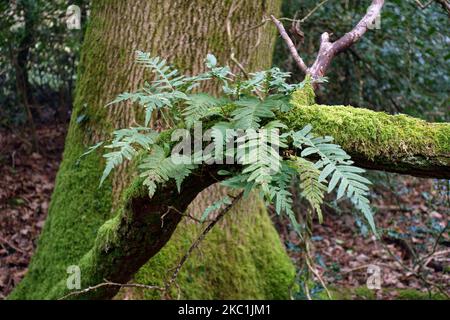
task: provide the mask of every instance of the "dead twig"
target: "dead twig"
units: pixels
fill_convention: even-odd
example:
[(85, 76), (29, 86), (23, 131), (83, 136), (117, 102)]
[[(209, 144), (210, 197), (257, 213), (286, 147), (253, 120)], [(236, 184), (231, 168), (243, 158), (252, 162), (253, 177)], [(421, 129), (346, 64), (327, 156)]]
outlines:
[(1, 242), (7, 245), (11, 248), (18, 252), (23, 253), (21, 254), (26, 254), (28, 253), (24, 250), (19, 248), (7, 240), (2, 237), (0, 237), (0, 242)]
[(280, 34), (280, 35), (286, 43), (291, 54), (291, 55), (299, 68), (305, 73), (308, 73), (308, 68), (306, 64), (303, 60), (298, 53), (296, 48), (293, 42), (287, 33), (282, 23), (272, 15), (271, 16), (272, 20), (276, 26)]
[(191, 254), (199, 245), (210, 231), (225, 215), (242, 197), (244, 192), (241, 192), (234, 198), (232, 202), (220, 211), (215, 219), (210, 223), (208, 225), (203, 231), (200, 235), (192, 244), (186, 253), (181, 259), (172, 275), (170, 279), (165, 286), (165, 292), (168, 292), (170, 288), (175, 281), (182, 267), (187, 260)]
[[(373, 24), (379, 16), (384, 4), (384, 0), (372, 0), (372, 2), (364, 16), (353, 29), (334, 42), (330, 42), (330, 34), (326, 32), (321, 35), (321, 42), (318, 54), (314, 62), (311, 67), (308, 67), (298, 53), (296, 48), (291, 39), (285, 30), (283, 24), (273, 16), (270, 17), (278, 29), (281, 36), (285, 41), (292, 56), (297, 65), (306, 75), (310, 75), (314, 80), (324, 76), (332, 60), (335, 56), (351, 46), (361, 39), (361, 38)], [(321, 5), (326, 2), (320, 3), (318, 4)]]
[(69, 297), (82, 294), (87, 293), (91, 291), (96, 290), (103, 287), (112, 286), (118, 286), (122, 288), (128, 287), (129, 288), (140, 288), (150, 290), (164, 291), (165, 289), (161, 287), (148, 285), (131, 283), (125, 284), (111, 282), (107, 280), (104, 280), (105, 282), (80, 290), (71, 292), (68, 294), (58, 299), (59, 300), (64, 300)]

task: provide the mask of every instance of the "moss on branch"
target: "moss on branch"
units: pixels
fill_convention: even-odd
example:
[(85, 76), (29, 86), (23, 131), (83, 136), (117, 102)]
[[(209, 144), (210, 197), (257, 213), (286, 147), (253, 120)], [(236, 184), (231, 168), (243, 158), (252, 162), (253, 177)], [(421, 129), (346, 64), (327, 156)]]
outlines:
[(312, 91), (307, 87), (301, 91), (294, 93), (291, 101), (295, 108), (291, 112), (279, 115), (279, 120), (283, 121), (288, 127), (294, 130), (300, 129), (311, 123), (315, 134), (332, 136), (353, 158), (357, 164), (364, 167), (428, 177), (450, 178), (450, 123), (431, 123), (405, 115), (390, 115), (386, 113), (348, 106), (333, 106), (312, 104)]

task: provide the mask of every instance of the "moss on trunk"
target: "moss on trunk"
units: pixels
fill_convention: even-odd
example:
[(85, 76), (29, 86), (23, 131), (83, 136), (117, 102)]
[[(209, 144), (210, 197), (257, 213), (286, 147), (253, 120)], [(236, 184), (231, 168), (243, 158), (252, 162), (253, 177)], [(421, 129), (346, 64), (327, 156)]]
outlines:
[[(163, 56), (185, 72), (192, 73), (201, 71), (204, 58), (209, 51), (216, 54), (222, 63), (228, 63), (230, 48), (224, 24), (232, 2), (203, 0), (193, 1), (154, 1), (138, 0), (134, 2), (97, 0), (93, 3), (92, 12), (83, 47), (74, 107), (61, 166), (59, 170), (47, 220), (26, 276), (8, 298), (13, 299), (52, 299), (61, 297), (66, 291), (67, 266), (80, 264), (82, 287), (94, 285), (110, 274), (120, 277), (112, 280), (127, 281), (131, 275), (116, 269), (114, 257), (102, 246), (110, 241), (104, 237), (115, 235), (107, 231), (119, 225), (127, 227), (123, 219), (127, 209), (119, 200), (133, 176), (128, 168), (123, 168), (99, 189), (98, 184), (104, 163), (100, 154), (95, 154), (79, 159), (88, 146), (109, 135), (113, 127), (126, 127), (141, 117), (138, 111), (131, 105), (107, 109), (103, 106), (121, 92), (136, 89), (144, 75), (143, 69), (133, 65), (133, 51), (140, 50)], [(240, 239), (239, 246), (227, 246), (226, 254), (209, 258), (208, 265), (223, 281), (212, 292), (208, 297), (241, 297), (245, 298), (284, 297), (286, 286), (293, 276), (294, 270), (261, 203), (257, 202), (255, 206), (233, 214), (245, 217), (245, 229), (232, 224), (230, 220), (207, 239), (208, 252), (223, 252), (224, 240), (218, 235), (226, 233), (229, 240)], [(237, 57), (250, 70), (270, 67), (275, 33), (273, 28), (264, 28), (246, 33), (234, 43)], [(239, 0), (232, 16), (232, 33), (237, 34), (260, 22), (264, 14), (278, 14), (280, 5), (280, 0), (260, 1), (247, 1)], [(211, 285), (213, 275), (191, 274), (189, 282), (198, 284), (185, 288), (185, 297), (197, 297), (211, 289), (203, 286)], [(193, 226), (183, 227), (177, 233), (177, 242), (172, 241), (166, 251), (181, 255), (185, 247), (172, 245), (176, 243), (189, 243), (196, 231)], [(82, 298), (110, 298), (111, 292), (102, 292)], [(233, 265), (224, 260), (230, 258), (245, 263), (245, 273), (239, 264)], [(140, 278), (161, 263), (151, 261)], [(167, 270), (152, 275), (151, 281), (164, 278)], [(193, 266), (203, 264), (199, 256), (194, 256), (191, 262)], [(200, 208), (206, 199), (211, 200), (213, 190), (202, 197)], [(250, 234), (250, 223), (262, 229), (260, 234), (256, 230)], [(151, 240), (143, 230), (140, 234), (151, 246)], [(167, 258), (164, 264), (166, 268), (176, 260)], [(201, 89), (213, 92), (217, 89), (210, 85)], [(126, 261), (127, 247), (119, 252)], [(153, 224), (160, 226), (159, 217)], [(271, 275), (270, 280), (261, 275)]]
[[(285, 252), (281, 245), (277, 234), (273, 232), (272, 223), (265, 210), (264, 205), (257, 197), (252, 197), (241, 202), (234, 212), (230, 212), (221, 223), (221, 227), (213, 229), (190, 259), (187, 261), (177, 279), (179, 289), (173, 288), (172, 295), (176, 297), (179, 293), (181, 299), (289, 299), (289, 289), (295, 276), (295, 270), (289, 260), (285, 258)], [(173, 267), (177, 265), (181, 257), (200, 232), (200, 227), (188, 220), (183, 220), (166, 246), (138, 272), (134, 282), (141, 283), (163, 285), (161, 274), (171, 276)], [(160, 298), (160, 293), (156, 291), (134, 291), (133, 298)], [(254, 208), (259, 208), (254, 215)]]

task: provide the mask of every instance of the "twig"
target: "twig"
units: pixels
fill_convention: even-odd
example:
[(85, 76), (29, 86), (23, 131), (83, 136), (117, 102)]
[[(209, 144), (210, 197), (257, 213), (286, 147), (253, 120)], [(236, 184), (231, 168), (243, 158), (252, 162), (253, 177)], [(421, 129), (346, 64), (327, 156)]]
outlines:
[(191, 254), (199, 245), (203, 240), (208, 233), (224, 216), (242, 197), (244, 192), (242, 192), (236, 196), (230, 204), (220, 211), (216, 218), (210, 223), (208, 225), (190, 247), (186, 253), (181, 259), (170, 279), (165, 286), (165, 290), (167, 293), (171, 286), (175, 281), (182, 267), (187, 260)]
[(236, 59), (235, 54), (234, 40), (233, 40), (231, 28), (231, 18), (233, 14), (237, 7), (236, 2), (232, 2), (226, 18), (226, 27), (228, 40), (230, 48), (230, 58), (238, 67), (244, 75), (244, 76), (248, 78), (248, 73), (240, 62)]
[(123, 284), (111, 282), (107, 280), (104, 280), (105, 282), (92, 286), (89, 287), (82, 290), (74, 291), (58, 299), (59, 300), (63, 300), (71, 296), (83, 294), (103, 287), (111, 286), (128, 287), (137, 288), (141, 288), (151, 290), (164, 291), (165, 289), (161, 287), (148, 285), (140, 284)]
[(449, 294), (439, 285), (433, 282), (426, 279), (423, 274), (412, 269), (404, 264), (384, 243), (380, 242), (383, 247), (390, 256), (405, 270), (406, 270), (416, 277), (429, 287), (433, 287), (435, 288), (445, 296), (445, 297), (450, 298)]
[(308, 68), (307, 66), (301, 57), (300, 57), (294, 44), (287, 33), (282, 23), (272, 15), (271, 14), (271, 19), (274, 23), (279, 31), (280, 35), (286, 43), (291, 54), (298, 67), (305, 73), (308, 73)]
[(305, 17), (298, 21), (301, 23), (305, 22), (309, 17), (313, 14), (322, 6), (327, 2), (330, 0), (323, 0), (323, 1), (316, 5)]
[[(449, 223), (447, 222), (446, 226), (441, 230), (436, 239), (433, 246), (431, 253), (420, 260), (421, 264), (426, 266), (428, 264), (429, 260), (429, 258), (431, 258), (434, 256), (438, 246), (439, 242), (448, 228), (449, 227)], [(424, 264), (423, 261), (426, 261)]]
[(23, 254), (27, 254), (27, 252), (19, 248), (7, 240), (2, 237), (0, 237), (0, 241), (4, 243), (14, 250)]
[[(324, 76), (326, 71), (331, 63), (332, 59), (338, 54), (348, 48), (359, 40), (366, 33), (369, 28), (369, 26), (373, 24), (379, 15), (384, 4), (384, 0), (373, 0), (365, 15), (352, 30), (334, 42), (330, 42), (330, 34), (326, 32), (321, 35), (321, 41), (320, 48), (315, 61), (311, 67), (308, 67), (298, 53), (296, 48), (280, 21), (273, 16), (270, 17), (278, 29), (281, 36), (285, 41), (292, 56), (298, 67), (307, 75), (311, 75), (314, 80)], [(319, 7), (327, 1), (323, 1), (317, 6)], [(301, 20), (306, 20), (307, 16)]]
[(176, 211), (175, 212), (182, 216), (190, 219), (198, 223), (202, 224), (209, 221), (213, 221), (209, 219), (207, 219), (203, 221), (187, 213), (184, 213), (180, 211), (176, 208), (172, 206), (168, 206), (166, 211), (165, 213), (161, 215), (161, 229), (164, 225), (164, 220), (165, 216), (170, 212), (170, 210)]
[[(325, 282), (317, 270), (314, 265), (314, 263), (311, 258), (311, 254), (310, 251), (309, 246), (307, 243), (305, 246), (306, 248), (305, 255), (306, 253), (305, 262), (307, 266), (310, 270), (316, 277), (319, 281), (322, 286), (326, 292), (327, 295), (330, 300), (332, 300), (333, 299), (331, 294), (326, 285)], [(308, 239), (308, 243), (309, 241), (311, 239)]]

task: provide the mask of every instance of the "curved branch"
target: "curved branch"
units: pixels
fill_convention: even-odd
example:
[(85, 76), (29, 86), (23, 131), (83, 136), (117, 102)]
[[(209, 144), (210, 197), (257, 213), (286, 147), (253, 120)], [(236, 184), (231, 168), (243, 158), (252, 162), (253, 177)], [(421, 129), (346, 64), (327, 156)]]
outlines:
[(291, 54), (298, 67), (305, 73), (308, 73), (308, 68), (307, 66), (301, 57), (300, 57), (294, 44), (287, 33), (282, 23), (272, 15), (270, 17), (278, 29), (281, 37), (283, 38), (286, 43)]
[(319, 51), (315, 61), (309, 69), (307, 66), (299, 55), (292, 41), (286, 32), (281, 22), (271, 15), (272, 20), (277, 27), (281, 36), (287, 44), (290, 52), (300, 69), (306, 74), (311, 75), (313, 79), (316, 79), (324, 76), (333, 58), (338, 54), (348, 48), (361, 39), (361, 38), (374, 23), (379, 16), (384, 4), (384, 0), (373, 0), (368, 9), (366, 14), (351, 31), (347, 33), (335, 42), (330, 42), (330, 35), (326, 32), (321, 35), (321, 42)]
[(360, 40), (370, 27), (370, 26), (374, 24), (376, 20), (379, 16), (382, 8), (384, 4), (384, 0), (373, 0), (371, 5), (369, 7), (366, 14), (352, 30), (333, 43), (333, 49), (336, 55), (341, 52)]
[(313, 65), (309, 70), (309, 73), (315, 78), (324, 76), (332, 60), (335, 56), (351, 46), (362, 38), (362, 37), (376, 20), (379, 15), (384, 4), (384, 0), (373, 0), (365, 15), (351, 31), (347, 33), (335, 42), (330, 42), (328, 33), (323, 33), (321, 37), (321, 44), (318, 55)]
[[(292, 130), (298, 130), (311, 123), (317, 135), (331, 135), (350, 154), (357, 165), (363, 167), (430, 177), (450, 179), (450, 123), (430, 123), (403, 115), (392, 116), (385, 113), (344, 106), (305, 105), (300, 91), (293, 95), (292, 101), (294, 108), (287, 114), (282, 114), (277, 117)], [(138, 178), (128, 189), (125, 194), (122, 207), (114, 218), (108, 221), (100, 228), (94, 245), (78, 263), (82, 272), (82, 284), (84, 288), (92, 287), (106, 279), (116, 283), (127, 283), (140, 267), (163, 248), (175, 230), (182, 217), (178, 212), (184, 212), (193, 199), (205, 188), (226, 177), (216, 174), (221, 169), (230, 169), (229, 165), (208, 165), (204, 164), (186, 178), (179, 193), (175, 182), (169, 182), (158, 186), (158, 190), (150, 200), (146, 189)], [(120, 287), (116, 286), (103, 286), (82, 293), (75, 298), (101, 299), (112, 298)], [(48, 296), (58, 298), (69, 293), (64, 278), (55, 286)]]

